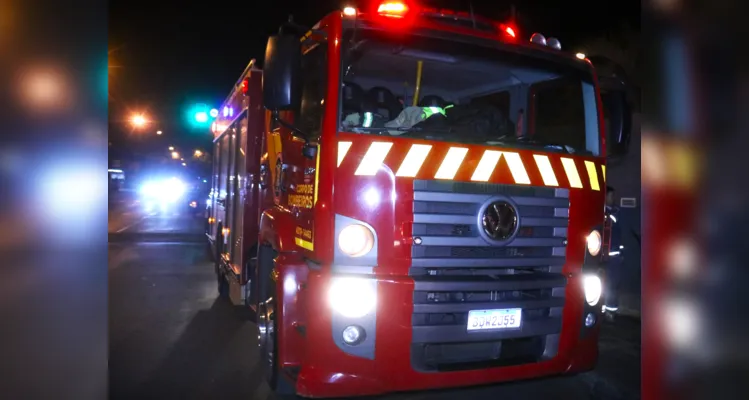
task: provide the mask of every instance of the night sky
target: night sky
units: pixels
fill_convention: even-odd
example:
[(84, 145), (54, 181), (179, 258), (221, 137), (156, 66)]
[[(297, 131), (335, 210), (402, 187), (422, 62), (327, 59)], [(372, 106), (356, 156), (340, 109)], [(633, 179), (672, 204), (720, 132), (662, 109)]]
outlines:
[[(292, 14), (298, 23), (310, 26), (327, 13), (357, 1), (325, 0), (306, 1), (282, 0), (207, 1), (141, 0), (110, 0), (109, 5), (109, 86), (110, 140), (117, 151), (140, 149), (157, 151), (170, 144), (208, 149), (211, 137), (207, 130), (190, 130), (186, 110), (194, 103), (204, 103), (218, 107), (252, 57), (262, 61), (267, 36), (277, 31), (279, 26)], [(584, 38), (602, 35), (625, 20), (639, 29), (640, 1), (592, 1), (526, 0), (514, 2), (520, 16), (519, 31), (525, 38), (535, 31), (560, 38), (564, 50), (573, 51)], [(473, 0), (474, 12), (498, 20), (505, 20), (509, 15), (511, 0)], [(125, 120), (131, 111), (144, 111), (157, 121), (151, 128), (152, 133), (161, 128), (165, 133), (161, 138), (153, 134), (132, 134)], [(435, 4), (447, 4), (450, 8), (468, 10), (469, 0), (420, 2)]]

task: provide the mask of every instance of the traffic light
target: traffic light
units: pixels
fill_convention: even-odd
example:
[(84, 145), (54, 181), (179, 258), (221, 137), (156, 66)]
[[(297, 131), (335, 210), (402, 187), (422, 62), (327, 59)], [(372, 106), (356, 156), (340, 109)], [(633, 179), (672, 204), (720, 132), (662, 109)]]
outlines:
[(201, 124), (208, 122), (208, 113), (205, 111), (197, 111), (195, 114), (195, 121)]
[(201, 129), (208, 128), (212, 122), (215, 118), (211, 116), (211, 108), (203, 103), (198, 103), (190, 107), (187, 114), (189, 124), (194, 128)]

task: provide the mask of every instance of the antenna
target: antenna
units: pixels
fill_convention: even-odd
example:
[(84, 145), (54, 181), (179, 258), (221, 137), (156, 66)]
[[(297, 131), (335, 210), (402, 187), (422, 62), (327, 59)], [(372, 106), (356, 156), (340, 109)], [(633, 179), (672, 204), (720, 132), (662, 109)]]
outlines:
[(470, 0), (469, 3), (470, 14), (474, 30), (475, 29), (477, 29), (476, 21), (474, 13), (473, 4), (472, 0), (471, 2)]

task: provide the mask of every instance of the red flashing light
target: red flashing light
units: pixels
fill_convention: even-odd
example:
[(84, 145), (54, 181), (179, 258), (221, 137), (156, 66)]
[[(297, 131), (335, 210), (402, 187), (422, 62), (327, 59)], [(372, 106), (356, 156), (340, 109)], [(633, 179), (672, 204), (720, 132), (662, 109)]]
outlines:
[(517, 37), (516, 36), (516, 34), (513, 28), (509, 26), (506, 26), (504, 29), (505, 33), (513, 38)]
[(245, 95), (247, 94), (249, 85), (248, 79), (244, 79), (241, 83), (240, 89), (241, 87), (241, 92)]
[(404, 18), (409, 10), (409, 6), (402, 2), (392, 2), (384, 2), (379, 5), (377, 12), (381, 15), (386, 17), (399, 18)]

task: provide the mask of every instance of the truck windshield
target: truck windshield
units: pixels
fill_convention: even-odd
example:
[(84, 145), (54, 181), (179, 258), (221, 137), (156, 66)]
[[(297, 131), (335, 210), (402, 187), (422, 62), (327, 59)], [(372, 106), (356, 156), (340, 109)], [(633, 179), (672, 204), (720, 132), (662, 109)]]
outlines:
[(344, 132), (400, 136), (431, 140), (490, 145), (503, 147), (538, 148), (575, 154), (600, 155), (600, 145), (596, 96), (591, 73), (564, 63), (526, 56), (497, 48), (414, 35), (392, 35), (376, 30), (359, 29), (355, 34), (350, 30), (344, 37), (339, 129)]

